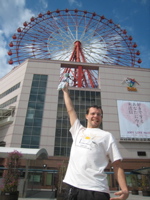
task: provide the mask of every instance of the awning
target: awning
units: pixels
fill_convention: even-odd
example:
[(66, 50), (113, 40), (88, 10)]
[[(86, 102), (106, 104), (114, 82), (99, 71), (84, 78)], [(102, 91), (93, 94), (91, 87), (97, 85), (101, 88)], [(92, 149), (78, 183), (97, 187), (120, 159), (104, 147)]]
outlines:
[(15, 106), (11, 106), (8, 108), (0, 108), (0, 118), (5, 118), (11, 115), (15, 108)]
[(150, 175), (150, 167), (146, 167), (144, 168), (138, 169), (131, 171), (131, 173), (136, 174), (146, 175)]
[(33, 149), (23, 148), (7, 147), (0, 147), (0, 158), (6, 158), (8, 157), (8, 153), (10, 153), (14, 151), (15, 150), (21, 153), (22, 153), (23, 157), (22, 155), (22, 159), (34, 160), (39, 159), (46, 159), (48, 158), (48, 154), (46, 150), (47, 149), (41, 148), (43, 149)]
[(46, 150), (44, 148), (40, 149), (33, 149), (23, 148), (7, 147), (0, 147), (0, 158), (6, 158), (8, 157), (8, 153), (10, 153), (14, 151), (17, 151), (23, 154), (22, 159), (25, 159), (26, 161), (25, 176), (24, 181), (23, 188), (22, 192), (21, 197), (25, 197), (26, 196), (28, 175), (30, 162), (31, 160), (42, 159), (48, 159), (48, 154)]

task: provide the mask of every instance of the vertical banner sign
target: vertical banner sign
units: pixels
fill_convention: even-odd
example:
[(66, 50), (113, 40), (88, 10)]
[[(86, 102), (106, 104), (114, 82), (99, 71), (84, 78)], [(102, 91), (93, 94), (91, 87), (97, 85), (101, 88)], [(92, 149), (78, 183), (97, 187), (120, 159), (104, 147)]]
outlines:
[(117, 104), (119, 120), (120, 130), (121, 137), (126, 138), (150, 138), (150, 102), (129, 101), (119, 100), (117, 100)]

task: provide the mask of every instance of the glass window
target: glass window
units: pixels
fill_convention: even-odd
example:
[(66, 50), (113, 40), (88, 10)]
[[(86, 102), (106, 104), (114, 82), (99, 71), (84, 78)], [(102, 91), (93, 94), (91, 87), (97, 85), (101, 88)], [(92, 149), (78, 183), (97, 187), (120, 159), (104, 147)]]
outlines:
[(81, 96), (80, 99), (81, 104), (83, 104), (84, 106), (85, 102), (86, 100), (87, 102), (88, 98), (89, 97)]
[(61, 121), (63, 120), (57, 120), (56, 126), (58, 127), (56, 128), (61, 128)]
[[(64, 98), (63, 95), (59, 95), (59, 100), (62, 100), (63, 102)], [(62, 94), (62, 93), (61, 92), (61, 94)]]
[(44, 102), (45, 98), (45, 95), (38, 95), (37, 97), (37, 101), (40, 102)]
[(46, 88), (39, 88), (38, 90), (38, 94), (44, 95), (46, 91)]
[(54, 151), (54, 155), (59, 156), (60, 156), (60, 148), (59, 147), (55, 147)]
[(53, 180), (53, 174), (47, 173), (46, 178), (46, 186), (50, 186), (54, 183), (52, 182)]
[(41, 127), (40, 126), (38, 127), (34, 127), (33, 125), (32, 131), (32, 135), (40, 135), (41, 131)]
[[(70, 125), (68, 115), (66, 108), (64, 104), (64, 100), (62, 98), (62, 102), (58, 102), (57, 122), (57, 127), (56, 132), (57, 142), (56, 140), (55, 143), (55, 147), (54, 154), (56, 155), (69, 156), (70, 152), (70, 150), (72, 143), (72, 139), (70, 131), (69, 133)], [(91, 106), (92, 105), (101, 105), (100, 92), (90, 91), (74, 90), (70, 90), (70, 95), (74, 105), (75, 109), (80, 120), (82, 125), (85, 126), (86, 126), (86, 121), (85, 116), (87, 107)], [(61, 92), (60, 90), (59, 95), (63, 97), (62, 94), (62, 90)], [(58, 142), (59, 139), (59, 144)]]
[(90, 94), (91, 98), (94, 97), (95, 99), (95, 92), (91, 92), (93, 91), (89, 92), (92, 94)]
[(70, 148), (66, 148), (66, 156), (68, 156), (69, 158), (70, 154)]
[(80, 105), (80, 113), (83, 113), (85, 117), (86, 112), (86, 108), (85, 105)]
[(40, 119), (34, 118), (34, 121), (33, 126), (41, 126), (42, 122), (42, 119)]
[(30, 93), (29, 101), (34, 101), (35, 102), (37, 98), (37, 95), (31, 95)]
[(31, 144), (35, 145), (39, 145), (40, 139), (40, 137), (36, 136), (32, 136), (31, 139)]
[(66, 129), (62, 129), (62, 137), (67, 137), (68, 135), (68, 130)]
[(33, 79), (34, 80), (38, 80), (39, 82), (41, 75), (39, 74), (34, 74)]
[(98, 106), (100, 105), (100, 99), (97, 99), (96, 97), (95, 101), (95, 105), (99, 105)]
[[(87, 97), (91, 98), (91, 91), (85, 91), (85, 97)], [(94, 97), (94, 92), (93, 95)]]
[(35, 118), (34, 117), (35, 109), (30, 109), (30, 107), (27, 111), (27, 115), (26, 118), (31, 119)]
[(90, 97), (90, 105), (95, 105), (95, 100), (96, 96), (95, 98), (95, 92), (91, 92)]
[(60, 119), (58, 120), (62, 119), (62, 112), (58, 112), (57, 115), (57, 119)]
[(63, 101), (63, 93), (61, 89), (59, 92), (59, 99), (62, 99)]
[(84, 119), (79, 121), (81, 122), (81, 124), (86, 127), (86, 120)]
[(43, 114), (43, 110), (38, 111), (40, 110), (36, 110), (35, 113), (35, 118), (42, 118)]
[(63, 106), (64, 107), (66, 106), (64, 104), (64, 106), (62, 104), (58, 104), (58, 112), (62, 113)]
[(23, 136), (22, 142), (25, 144), (30, 144), (31, 138), (31, 136)]
[(80, 93), (81, 97), (85, 98), (85, 93), (86, 95), (85, 91), (80, 91)]
[(36, 104), (36, 110), (43, 110), (44, 106), (44, 103), (40, 102), (42, 103), (38, 102)]
[(30, 145), (28, 144), (22, 144), (21, 147), (24, 148), (30, 148)]
[(11, 99), (7, 101), (2, 104), (0, 104), (0, 108), (2, 108), (7, 107), (7, 106), (12, 104), (13, 103), (17, 101), (17, 96), (16, 96)]
[(38, 92), (38, 88), (32, 88), (30, 94), (37, 94)]
[(39, 81), (33, 81), (32, 84), (32, 89), (34, 87), (38, 87), (39, 85)]
[(60, 137), (56, 137), (55, 140), (55, 144), (56, 146), (60, 146), (61, 142), (61, 138)]
[(17, 84), (10, 88), (6, 91), (1, 94), (0, 93), (0, 98), (2, 98), (12, 92), (20, 87), (20, 83)]
[[(23, 134), (22, 143), (21, 147), (28, 148), (39, 148), (40, 137), (41, 131), (42, 122), (43, 112), (45, 97), (47, 81), (47, 75), (34, 74), (33, 78), (32, 85), (30, 93), (30, 97), (28, 105), (28, 108), (26, 117), (24, 130)], [(28, 134), (28, 140), (26, 137)]]
[(32, 126), (34, 121), (34, 119), (30, 119), (26, 118), (25, 122), (25, 126)]
[(28, 109), (35, 109), (36, 103), (34, 102), (29, 102), (28, 107)]
[(24, 130), (23, 135), (31, 135), (32, 131), (32, 126), (30, 127), (25, 127)]
[(56, 132), (56, 137), (61, 137), (61, 129), (58, 129), (57, 127)]
[(68, 138), (68, 145), (71, 146), (73, 141), (72, 138)]
[(80, 119), (84, 119), (85, 118), (85, 114), (86, 112), (87, 111), (83, 110), (86, 111), (81, 113), (80, 111), (79, 115)]
[(75, 106), (80, 105), (81, 101), (81, 97), (80, 96), (76, 96), (74, 100), (74, 105), (77, 105)]
[(70, 93), (71, 99), (74, 95), (74, 90), (70, 90)]
[(36, 149), (39, 148), (39, 145), (34, 145), (30, 144), (30, 146), (28, 148)]
[(64, 112), (63, 115), (63, 119), (64, 119), (68, 120), (66, 121), (70, 123), (69, 117), (67, 112)]
[(95, 96), (96, 94), (96, 98), (100, 99), (100, 92), (96, 92)]
[(67, 126), (67, 122), (69, 121), (65, 120), (61, 120), (61, 122), (62, 128), (66, 128)]
[(48, 76), (46, 75), (41, 75), (41, 78), (39, 78), (43, 81), (47, 82)]
[(61, 156), (66, 155), (66, 148), (65, 147), (61, 147), (60, 152)]
[(80, 92), (81, 91), (75, 90), (75, 97), (78, 97)]
[(59, 105), (63, 104), (63, 99), (59, 98), (58, 101)]
[(47, 82), (45, 82), (41, 81), (40, 83), (39, 81), (39, 87), (46, 87)]
[(74, 107), (76, 112), (79, 112), (80, 106), (79, 105), (75, 105)]
[(66, 146), (68, 145), (68, 141), (67, 138), (62, 138), (61, 141), (61, 146), (67, 147)]

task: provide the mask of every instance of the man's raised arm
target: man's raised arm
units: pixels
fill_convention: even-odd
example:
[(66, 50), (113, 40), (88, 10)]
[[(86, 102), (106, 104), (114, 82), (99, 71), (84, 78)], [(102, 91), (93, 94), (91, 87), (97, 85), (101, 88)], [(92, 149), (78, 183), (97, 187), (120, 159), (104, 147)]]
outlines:
[(74, 107), (72, 103), (72, 101), (69, 94), (68, 88), (69, 84), (67, 82), (66, 85), (62, 90), (64, 94), (64, 99), (66, 107), (70, 120), (71, 127), (73, 125), (77, 118), (77, 115), (74, 109)]

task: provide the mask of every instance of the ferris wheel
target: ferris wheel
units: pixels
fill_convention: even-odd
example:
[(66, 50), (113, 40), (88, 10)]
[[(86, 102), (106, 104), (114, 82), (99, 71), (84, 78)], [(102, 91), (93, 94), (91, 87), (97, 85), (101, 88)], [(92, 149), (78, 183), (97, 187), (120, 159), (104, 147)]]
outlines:
[(62, 68), (60, 74), (60, 80), (62, 79), (65, 73), (69, 73), (71, 78), (71, 85), (77, 87), (92, 87), (94, 88), (98, 86), (97, 75), (98, 71), (92, 67), (87, 69), (82, 66), (81, 62), (88, 63), (93, 63), (109, 65), (117, 65), (129, 67), (140, 67), (141, 59), (139, 58), (140, 52), (136, 50), (137, 44), (133, 42), (132, 36), (127, 36), (127, 30), (121, 29), (120, 25), (114, 23), (112, 19), (106, 19), (104, 15), (101, 16), (90, 12), (78, 10), (70, 10), (66, 9), (64, 10), (48, 11), (44, 14), (40, 13), (37, 17), (32, 17), (29, 22), (24, 22), (22, 28), (18, 28), (16, 33), (12, 36), (13, 41), (9, 43), (10, 49), (7, 54), (11, 57), (8, 64), (20, 63), (27, 59), (31, 58), (55, 60), (70, 61), (79, 63), (78, 67), (67, 68)]

